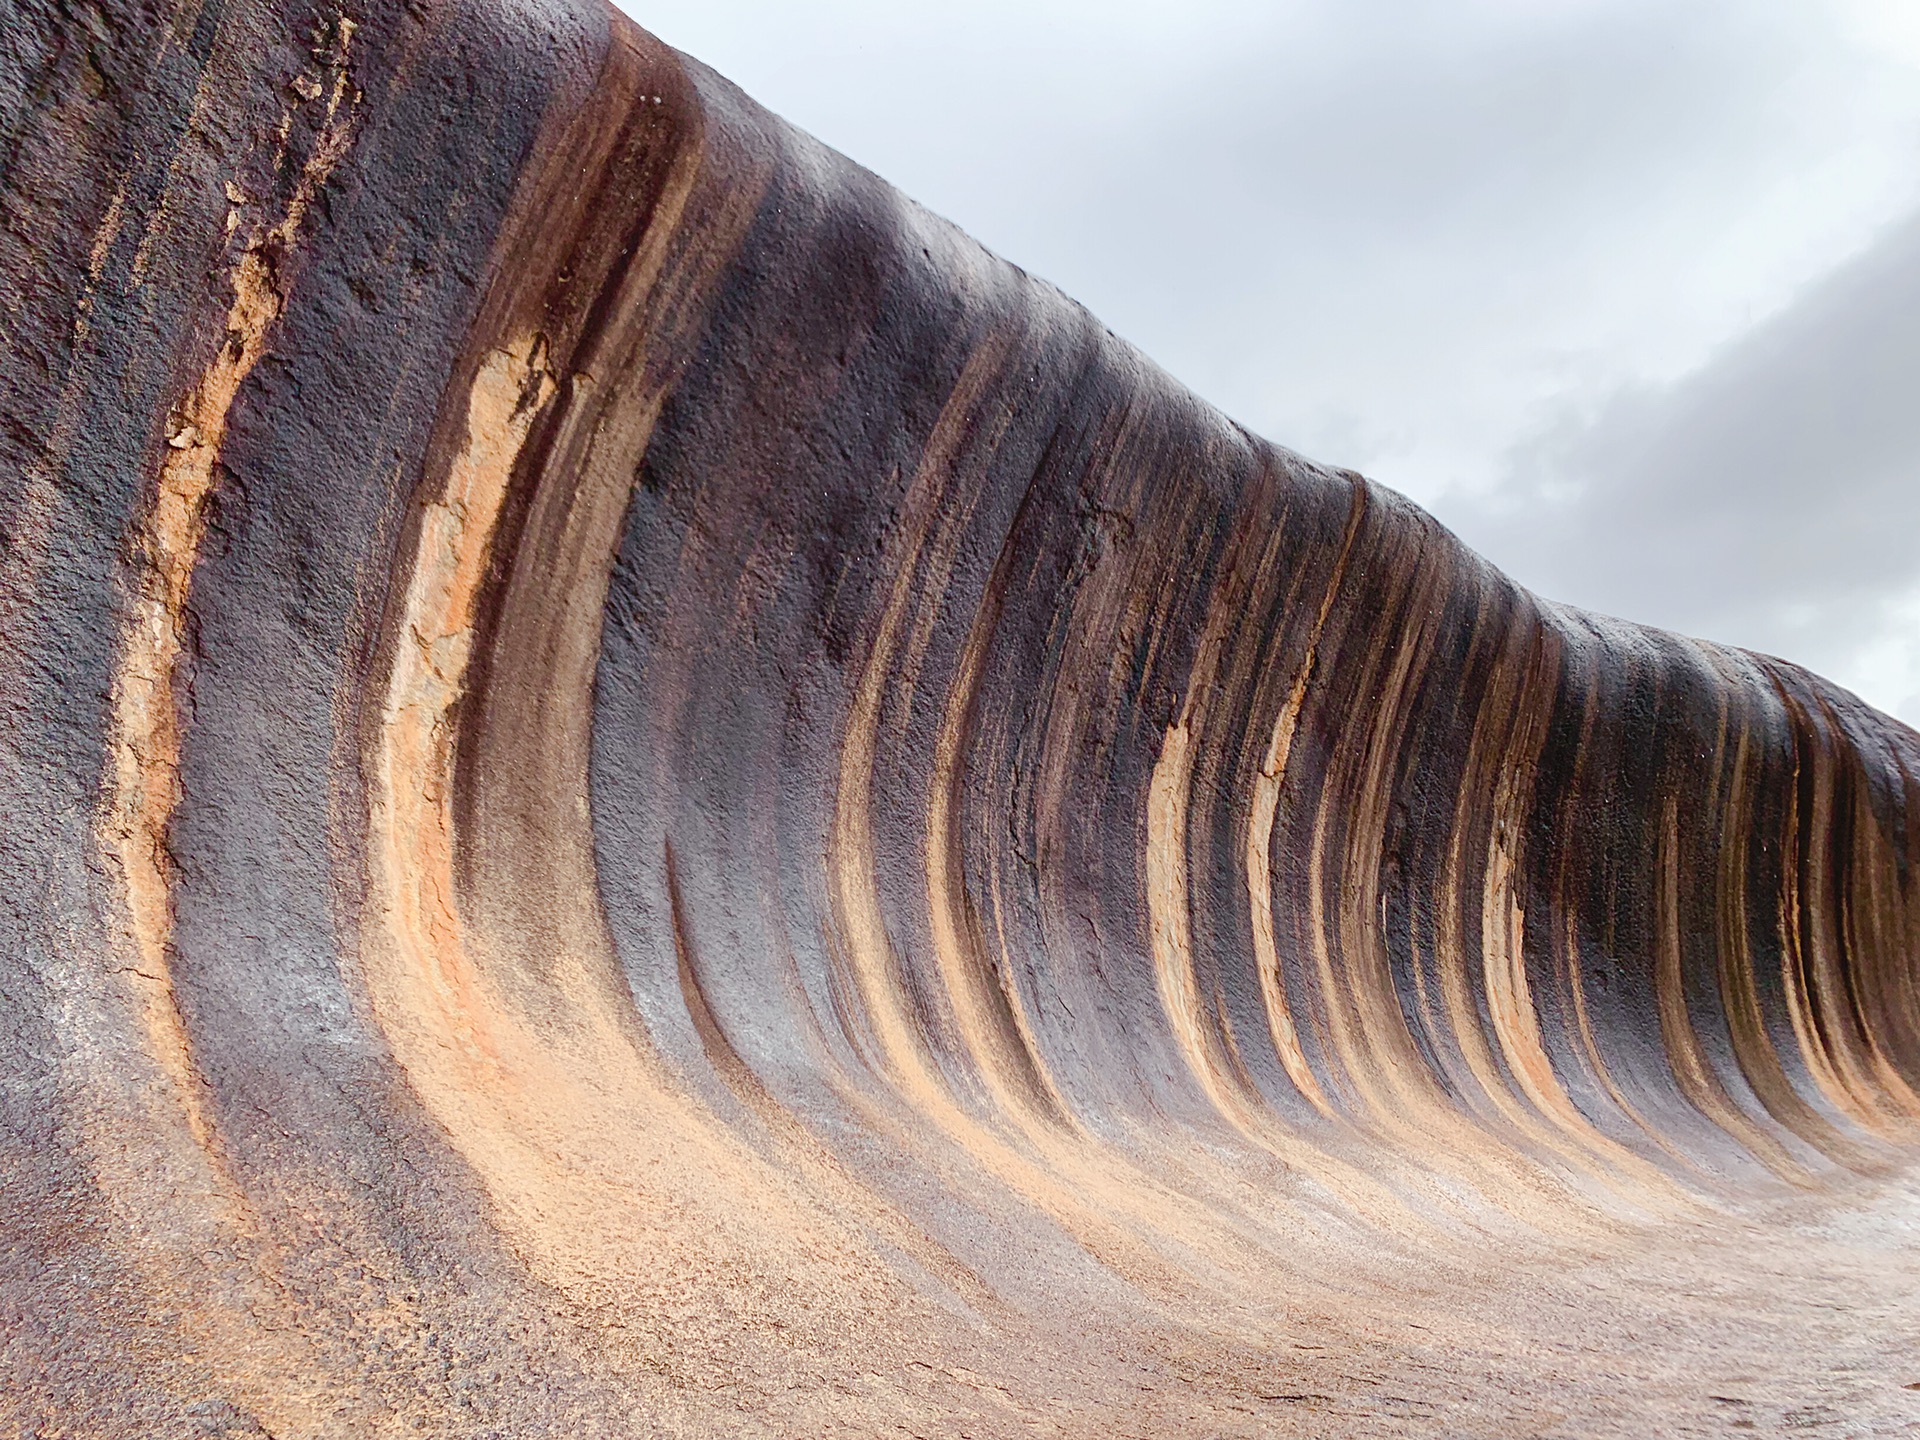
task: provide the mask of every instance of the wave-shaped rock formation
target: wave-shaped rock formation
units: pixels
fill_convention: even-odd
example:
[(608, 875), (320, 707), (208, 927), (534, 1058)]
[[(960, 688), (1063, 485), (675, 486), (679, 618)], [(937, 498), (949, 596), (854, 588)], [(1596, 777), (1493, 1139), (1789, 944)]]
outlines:
[(1397, 495), (1253, 438), (1180, 388), (1082, 311), (591, 0), (358, 0), (344, 11), (280, 0), (12, 0), (1, 36), (1, 964), (0, 1416), (17, 1435), (1592, 1435), (1911, 1426), (1920, 1415), (1920, 1216), (1907, 1166), (1920, 1108), (1920, 737), (1789, 664), (1588, 616), (1532, 598)]

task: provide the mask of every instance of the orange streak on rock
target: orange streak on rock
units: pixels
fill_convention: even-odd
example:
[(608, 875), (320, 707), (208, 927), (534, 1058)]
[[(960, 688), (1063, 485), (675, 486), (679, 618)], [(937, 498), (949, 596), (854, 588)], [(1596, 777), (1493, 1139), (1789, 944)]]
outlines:
[(512, 470), (534, 420), (556, 390), (538, 336), (529, 335), (485, 357), (471, 388), (464, 444), (455, 459), (442, 494), (425, 507), (382, 719), (385, 743), (379, 755), (373, 832), (391, 932), (411, 974), (427, 981), (444, 1030), (477, 1059), (494, 1059), (485, 1007), (475, 996), (475, 979), (455, 904), (452, 817), (454, 708), (465, 692), (476, 612)]
[(1287, 1076), (1306, 1099), (1325, 1116), (1335, 1113), (1302, 1048), (1279, 956), (1274, 914), (1272, 840), (1295, 734), (1316, 667), (1318, 647), (1343, 580), (1366, 503), (1366, 487), (1356, 484), (1345, 535), (1311, 632), (1303, 661), (1274, 723), (1264, 761), (1254, 782), (1246, 846), (1246, 865), (1255, 965), (1273, 1042)]
[[(172, 869), (167, 836), (181, 796), (180, 765), (182, 722), (179, 701), (189, 601), (231, 406), (262, 354), (286, 300), (280, 270), (296, 241), (310, 206), (351, 143), (351, 114), (345, 56), (355, 25), (344, 18), (339, 21), (336, 74), (319, 137), (279, 221), (255, 232), (228, 275), (233, 294), (219, 351), (170, 416), (154, 499), (137, 540), (139, 571), (113, 688), (108, 800), (100, 829), (124, 881), (135, 958), (130, 972), (141, 984), (148, 1047), (179, 1094), (193, 1138), (205, 1149), (212, 1144), (212, 1129), (193, 1069), (190, 1044), (171, 983)], [(96, 266), (106, 240), (95, 243)]]

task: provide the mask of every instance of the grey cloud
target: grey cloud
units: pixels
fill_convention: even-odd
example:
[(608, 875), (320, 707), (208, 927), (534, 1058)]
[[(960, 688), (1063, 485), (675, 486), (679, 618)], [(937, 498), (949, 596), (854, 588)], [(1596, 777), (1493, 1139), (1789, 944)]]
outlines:
[(1466, 539), (1529, 585), (1569, 602), (1846, 670), (1852, 653), (1875, 638), (1888, 601), (1920, 583), (1920, 215), (1886, 232), (1871, 248), (1678, 384), (1620, 395), (1589, 423), (1562, 425), (1521, 449), (1511, 481), (1491, 496), (1438, 507)]
[(1517, 22), (1511, 11), (1399, 4), (1358, 6), (1191, 71), (1175, 66), (1131, 120), (1097, 137), (1043, 135), (999, 174), (969, 180), (960, 218), (1009, 256), (1057, 281), (1158, 360), (1248, 424), (1335, 461), (1371, 466), (1414, 455), (1421, 463), (1382, 477), (1428, 493), (1497, 457), (1530, 408), (1607, 343), (1622, 311), (1659, 312), (1674, 250), (1704, 250), (1777, 179), (1784, 153), (1820, 151), (1846, 123), (1829, 96), (1839, 45), (1806, 7), (1621, 5), (1557, 9)]

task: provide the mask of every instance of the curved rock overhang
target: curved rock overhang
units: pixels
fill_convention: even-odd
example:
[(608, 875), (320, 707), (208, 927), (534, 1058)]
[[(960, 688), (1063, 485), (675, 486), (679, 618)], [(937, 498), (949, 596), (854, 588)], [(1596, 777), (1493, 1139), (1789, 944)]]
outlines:
[(0, 1065), (4, 1418), (23, 1434), (1631, 1434), (1731, 1424), (1912, 1423), (1919, 1311), (1909, 1164), (1920, 1102), (1920, 736), (1790, 664), (1548, 605), (1506, 580), (1405, 499), (1256, 439), (1193, 397), (1082, 311), (596, 3), (188, 4), (171, 12), (100, 0), (15, 8), (0, 71), (1, 468)]

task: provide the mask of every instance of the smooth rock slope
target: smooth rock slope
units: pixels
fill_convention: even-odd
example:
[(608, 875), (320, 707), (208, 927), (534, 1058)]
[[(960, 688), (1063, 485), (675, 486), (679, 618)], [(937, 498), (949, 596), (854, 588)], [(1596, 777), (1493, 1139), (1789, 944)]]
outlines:
[(1173, 383), (1089, 316), (593, 0), (7, 0), (0, 53), (0, 1432), (25, 1436), (1214, 1436), (1904, 1433), (1920, 1421), (1920, 1213), (1911, 1166), (1920, 1102), (1920, 736), (1789, 664), (1565, 610), (1519, 590), (1403, 498), (1252, 437)]

